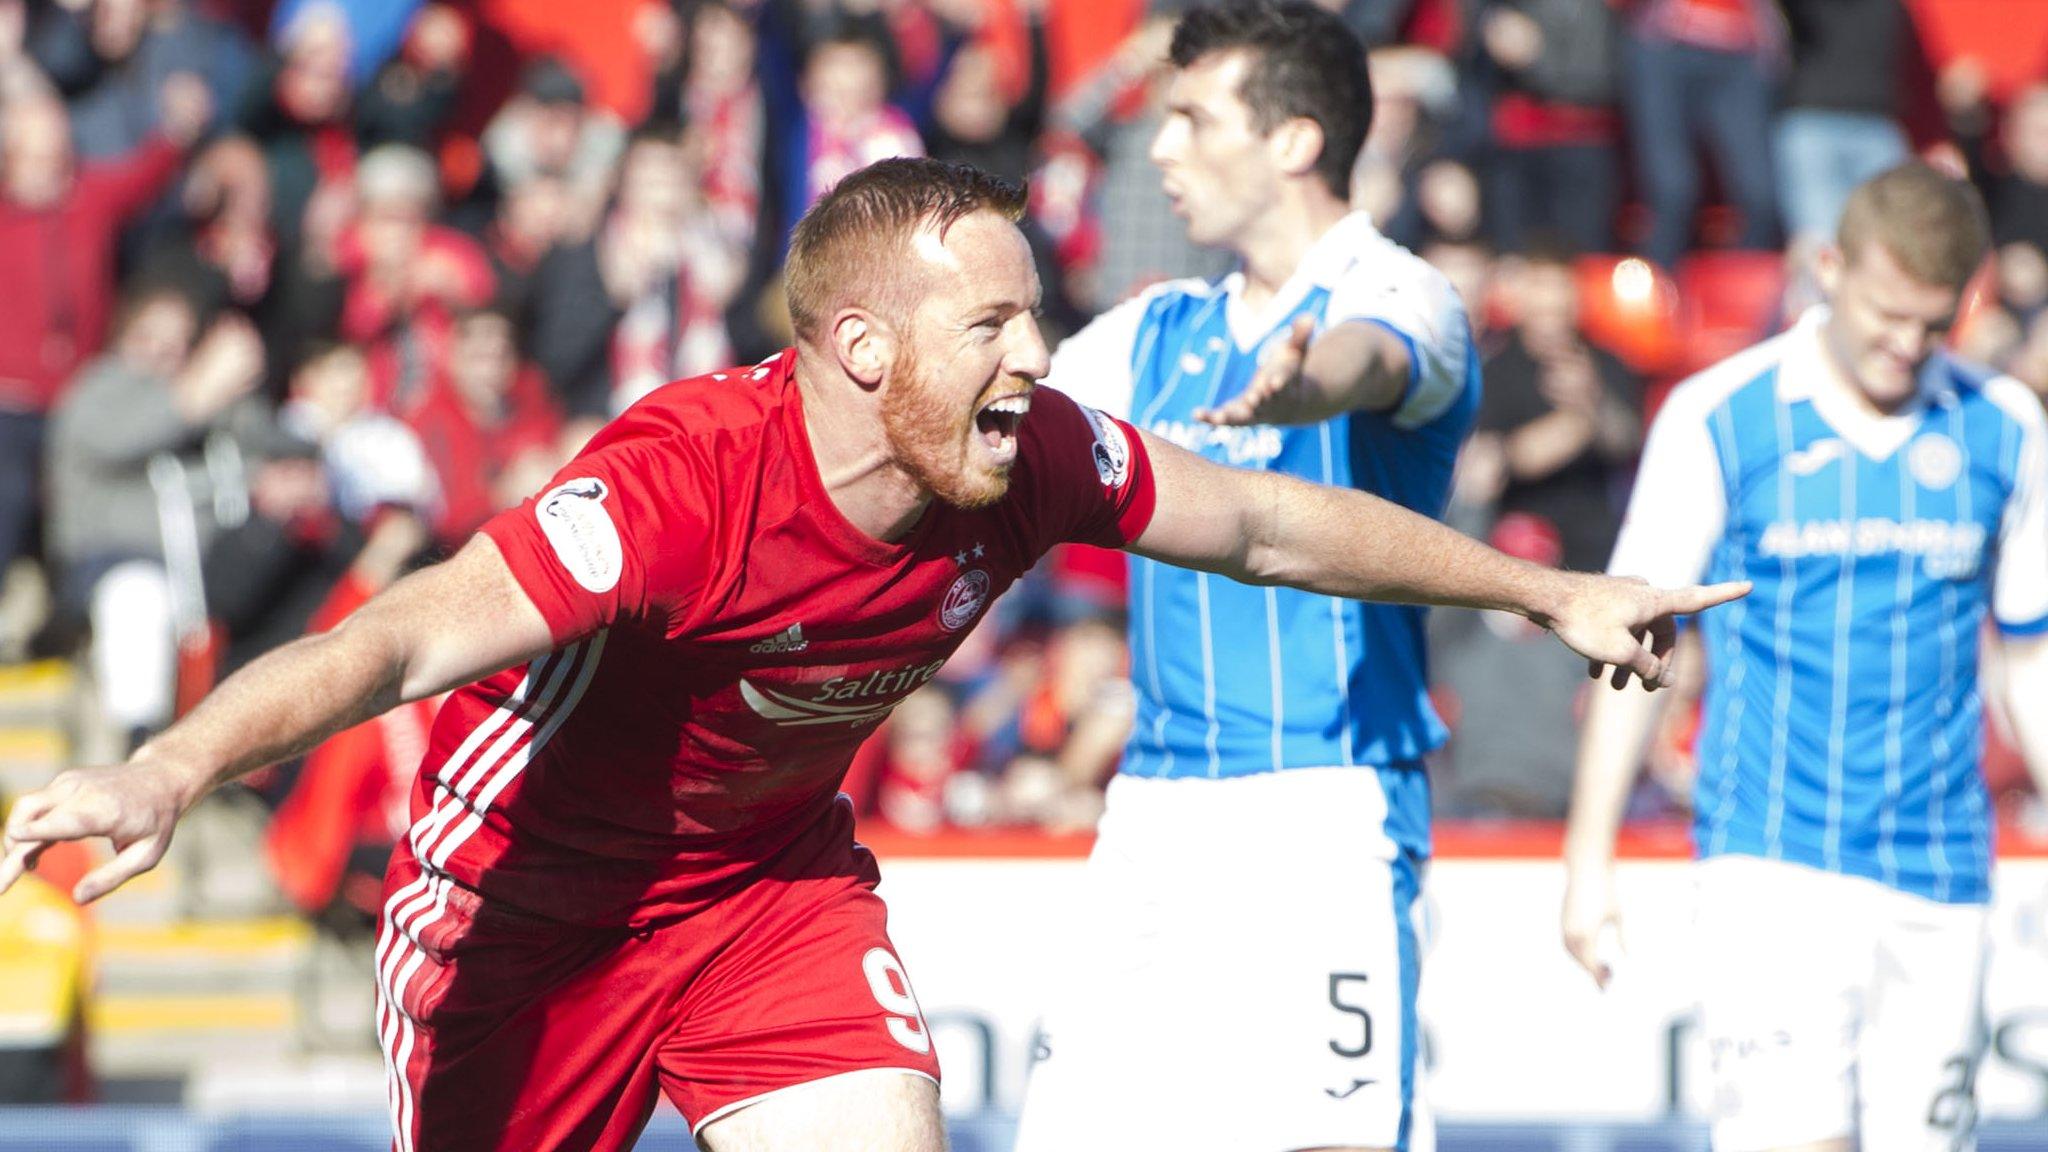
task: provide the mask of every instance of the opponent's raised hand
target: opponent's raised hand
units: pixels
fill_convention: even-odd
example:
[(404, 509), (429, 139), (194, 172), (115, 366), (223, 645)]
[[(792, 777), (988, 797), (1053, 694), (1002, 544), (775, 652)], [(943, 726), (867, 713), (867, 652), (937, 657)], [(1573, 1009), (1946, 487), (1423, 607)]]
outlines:
[(1671, 682), (1670, 655), (1677, 638), (1676, 617), (1693, 614), (1748, 594), (1748, 581), (1660, 590), (1638, 580), (1592, 575), (1571, 574), (1573, 585), (1547, 623), (1559, 640), (1589, 660), (1589, 675), (1596, 678), (1609, 670), (1611, 684), (1618, 689), (1626, 686), (1631, 676), (1640, 679), (1646, 689), (1655, 690)]
[(102, 837), (111, 841), (116, 855), (81, 879), (72, 894), (81, 903), (89, 903), (157, 864), (168, 848), (176, 822), (193, 798), (192, 787), (163, 765), (132, 763), (115, 766), (76, 769), (62, 773), (47, 785), (18, 799), (10, 812), (0, 844), (0, 892), (5, 892), (51, 843)]
[(1260, 365), (1252, 380), (1240, 394), (1216, 408), (1197, 408), (1193, 414), (1196, 419), (1216, 425), (1239, 426), (1284, 422), (1288, 415), (1299, 407), (1303, 368), (1315, 330), (1315, 317), (1303, 315), (1296, 317), (1285, 339), (1273, 346)]

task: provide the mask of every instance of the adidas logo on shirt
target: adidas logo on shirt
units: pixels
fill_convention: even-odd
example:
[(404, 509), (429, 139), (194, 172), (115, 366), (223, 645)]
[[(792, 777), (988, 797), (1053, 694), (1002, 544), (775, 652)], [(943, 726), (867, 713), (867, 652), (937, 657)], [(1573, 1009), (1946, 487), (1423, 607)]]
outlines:
[(803, 637), (801, 622), (792, 625), (774, 636), (751, 645), (748, 650), (752, 653), (760, 654), (791, 653), (805, 651), (809, 642)]

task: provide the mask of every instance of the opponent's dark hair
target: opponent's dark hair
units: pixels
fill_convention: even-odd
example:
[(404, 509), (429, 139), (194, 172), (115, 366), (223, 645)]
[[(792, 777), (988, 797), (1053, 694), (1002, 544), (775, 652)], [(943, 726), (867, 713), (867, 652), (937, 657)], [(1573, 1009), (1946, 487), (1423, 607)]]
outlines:
[(1319, 125), (1324, 144), (1315, 169), (1335, 196), (1348, 200), (1352, 170), (1371, 125), (1373, 103), (1364, 43), (1338, 16), (1305, 0), (1231, 0), (1218, 6), (1194, 9), (1181, 18), (1175, 30), (1168, 58), (1179, 69), (1213, 53), (1240, 50), (1251, 56), (1240, 94), (1260, 132), (1270, 132), (1289, 119), (1306, 118)]

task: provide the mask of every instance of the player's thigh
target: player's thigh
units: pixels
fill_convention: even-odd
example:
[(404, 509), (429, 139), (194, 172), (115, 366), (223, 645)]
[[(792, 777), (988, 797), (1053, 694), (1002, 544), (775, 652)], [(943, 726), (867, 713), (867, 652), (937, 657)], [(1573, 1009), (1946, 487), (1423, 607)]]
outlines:
[(1716, 1152), (1770, 1152), (1848, 1138), (1855, 1128), (1856, 1039), (1870, 967), (1870, 931), (1854, 881), (1794, 865), (1745, 857), (1716, 857), (1698, 866), (1698, 940), (1701, 1024), (1709, 1049), (1713, 1087), (1712, 1117)]
[(699, 1144), (710, 1152), (893, 1152), (945, 1152), (945, 1137), (937, 1084), (929, 1078), (894, 1069), (875, 1069), (845, 1073), (784, 1088), (703, 1126), (697, 1136)]
[(1945, 1152), (1972, 1147), (1975, 1123), (1974, 1078), (1985, 1043), (1981, 997), (1987, 952), (1987, 910), (1981, 906), (1941, 905), (1902, 893), (1887, 893), (1885, 902), (1892, 910), (1878, 936), (1878, 961), (1859, 1050), (1859, 1077), (1862, 1090), (1861, 1129), (1863, 1152)]
[(654, 1052), (665, 1028), (662, 971), (644, 955), (644, 943), (624, 932), (583, 929), (497, 910), (432, 875), (424, 876), (402, 851), (387, 881), (387, 908), (376, 954), (379, 1038), (385, 1052), (392, 1124), (398, 1152), (506, 1152), (543, 1147), (571, 1152), (610, 1152), (631, 1147), (655, 1104)]
[(662, 1088), (696, 1132), (809, 1084), (860, 1072), (886, 1070), (936, 1084), (940, 1067), (907, 970), (888, 939), (884, 902), (858, 877), (828, 875), (784, 882), (763, 881), (729, 901), (721, 913), (745, 925), (693, 979), (656, 1057)]

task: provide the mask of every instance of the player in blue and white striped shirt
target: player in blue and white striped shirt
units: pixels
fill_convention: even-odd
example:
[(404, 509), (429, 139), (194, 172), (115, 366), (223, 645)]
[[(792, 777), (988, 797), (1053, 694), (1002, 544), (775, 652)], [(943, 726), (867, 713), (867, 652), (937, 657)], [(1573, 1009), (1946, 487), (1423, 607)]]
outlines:
[[(1446, 737), (1427, 697), (1422, 610), (1260, 587), (1134, 557), (1129, 604), (1137, 718), (1089, 866), (1086, 981), (1051, 1013), (1022, 1119), (1018, 1152), (1145, 1147), (1270, 1152), (1296, 1148), (1423, 1148), (1431, 1144), (1415, 1102), (1418, 947), (1411, 919), (1429, 849), (1429, 794), (1420, 759)], [(1171, 281), (1118, 306), (1060, 346), (1048, 383), (1216, 462), (1368, 491), (1430, 516), (1441, 513), (1456, 452), (1474, 422), (1480, 368), (1464, 308), (1444, 276), (1382, 235), (1348, 201), (1350, 173), (1372, 114), (1363, 47), (1341, 21), (1310, 4), (1263, 2), (1192, 11), (1176, 29), (1167, 116), (1152, 153), (1194, 240), (1232, 249), (1242, 266), (1219, 282)]]
[[(1709, 670), (1695, 794), (1703, 1021), (1716, 1079), (1715, 1147), (1723, 1152), (1762, 1149), (1948, 1150), (1971, 1147), (1971, 1094), (1992, 855), (1990, 814), (1980, 772), (1979, 643), (1987, 618), (2001, 635), (2014, 725), (2035, 776), (2048, 781), (2048, 426), (2039, 403), (2020, 383), (1961, 364), (1938, 348), (1986, 244), (1981, 207), (1967, 187), (1915, 163), (1879, 176), (1854, 192), (1821, 272), (1829, 300), (1786, 332), (1680, 385), (1655, 422), (1611, 570), (1660, 582), (1704, 575), (1754, 581), (1753, 596), (1703, 616)], [(1589, 711), (1566, 850), (1570, 881), (1562, 923), (1568, 947), (1603, 985), (1611, 971), (1600, 937), (1614, 917), (1612, 844), (1654, 705), (1642, 692), (1603, 694)]]

